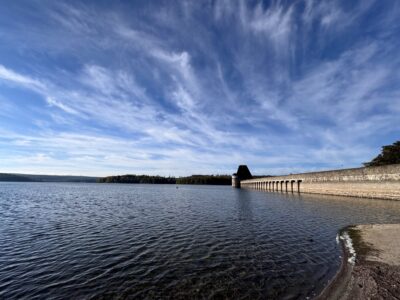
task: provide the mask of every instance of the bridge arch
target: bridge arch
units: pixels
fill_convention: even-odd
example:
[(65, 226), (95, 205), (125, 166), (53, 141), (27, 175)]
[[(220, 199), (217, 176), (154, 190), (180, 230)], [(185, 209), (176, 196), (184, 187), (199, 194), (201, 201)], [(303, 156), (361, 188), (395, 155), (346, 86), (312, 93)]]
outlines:
[(300, 193), (301, 189), (300, 189), (302, 181), (303, 180), (297, 180), (297, 192)]
[(295, 192), (294, 191), (294, 188), (295, 180), (291, 180), (290, 182), (291, 188), (291, 193)]

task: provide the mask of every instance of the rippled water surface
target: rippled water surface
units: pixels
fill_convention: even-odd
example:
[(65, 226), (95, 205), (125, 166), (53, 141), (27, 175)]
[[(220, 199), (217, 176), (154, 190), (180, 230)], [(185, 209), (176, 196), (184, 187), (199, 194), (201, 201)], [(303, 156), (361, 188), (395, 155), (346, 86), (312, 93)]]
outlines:
[(157, 185), (79, 184), (54, 183), (0, 183), (0, 299), (11, 299), (50, 299), (169, 298), (177, 299), (216, 298), (254, 299), (261, 298), (302, 298), (315, 295), (335, 273), (340, 263), (340, 249), (335, 240), (336, 233), (342, 227), (349, 224), (378, 222), (383, 223), (400, 222), (400, 202), (319, 196), (297, 195), (234, 189), (230, 187)]

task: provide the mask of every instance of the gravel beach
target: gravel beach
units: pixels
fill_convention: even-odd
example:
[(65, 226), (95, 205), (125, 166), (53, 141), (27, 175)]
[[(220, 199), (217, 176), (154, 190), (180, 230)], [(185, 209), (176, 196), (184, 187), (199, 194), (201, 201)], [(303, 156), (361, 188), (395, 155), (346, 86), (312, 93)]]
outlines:
[(352, 246), (355, 251), (355, 262), (352, 262), (352, 254), (345, 240), (340, 239), (344, 252), (341, 268), (333, 280), (317, 299), (400, 299), (400, 224), (378, 224), (374, 225), (361, 225), (349, 227), (342, 231), (341, 236), (346, 233), (351, 237)]

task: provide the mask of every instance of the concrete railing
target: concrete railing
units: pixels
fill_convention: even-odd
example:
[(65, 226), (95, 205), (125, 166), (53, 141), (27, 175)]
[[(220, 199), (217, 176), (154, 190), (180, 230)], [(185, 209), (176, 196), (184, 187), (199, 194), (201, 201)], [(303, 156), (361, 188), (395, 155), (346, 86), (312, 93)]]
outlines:
[(251, 188), (273, 192), (288, 192), (293, 193), (297, 192), (323, 194), (387, 199), (400, 200), (400, 164), (393, 165), (337, 170), (296, 174), (289, 175), (259, 178), (241, 181), (239, 185), (243, 188)]

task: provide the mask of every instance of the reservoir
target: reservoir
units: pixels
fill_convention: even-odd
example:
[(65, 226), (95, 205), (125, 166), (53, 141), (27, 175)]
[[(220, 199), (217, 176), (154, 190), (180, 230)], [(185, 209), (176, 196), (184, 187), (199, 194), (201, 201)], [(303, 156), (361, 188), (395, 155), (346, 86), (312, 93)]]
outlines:
[(373, 200), (345, 197), (269, 192), (245, 189), (234, 189), (228, 186), (157, 185), (90, 184), (67, 183), (0, 183), (0, 299), (127, 299), (218, 299), (223, 298), (246, 299), (303, 299), (318, 294), (339, 269), (341, 250), (336, 241), (337, 231), (350, 224), (383, 223), (400, 223), (400, 201)]

